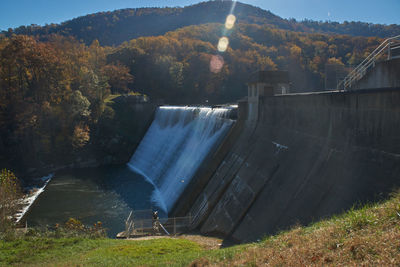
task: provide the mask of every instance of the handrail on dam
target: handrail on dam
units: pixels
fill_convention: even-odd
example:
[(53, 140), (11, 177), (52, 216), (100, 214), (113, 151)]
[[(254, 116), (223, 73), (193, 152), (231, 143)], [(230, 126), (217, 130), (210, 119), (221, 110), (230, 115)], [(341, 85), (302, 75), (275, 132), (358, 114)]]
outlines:
[(137, 211), (131, 211), (125, 222), (125, 230), (117, 235), (118, 238), (123, 238), (136, 237), (156, 235), (174, 235), (183, 233), (188, 231), (192, 223), (192, 217), (191, 215), (184, 217), (158, 218), (149, 218), (153, 214), (153, 210), (141, 210)]
[(383, 42), (366, 58), (346, 76), (343, 80), (338, 83), (337, 88), (339, 90), (348, 90), (356, 82), (362, 78), (370, 67), (374, 67), (376, 60), (386, 52), (388, 53), (388, 59), (391, 59), (391, 54), (392, 46), (396, 43), (396, 49), (398, 48), (397, 44), (400, 44), (400, 35), (398, 35), (387, 39)]

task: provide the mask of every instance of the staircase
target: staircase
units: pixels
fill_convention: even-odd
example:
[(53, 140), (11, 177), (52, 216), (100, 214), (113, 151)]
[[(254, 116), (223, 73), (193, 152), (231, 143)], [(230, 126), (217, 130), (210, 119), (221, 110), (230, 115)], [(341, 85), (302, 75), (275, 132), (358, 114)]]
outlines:
[(372, 69), (375, 65), (376, 61), (382, 58), (386, 53), (388, 60), (396, 58), (400, 58), (400, 35), (393, 37), (387, 39), (383, 42), (365, 59), (355, 68), (341, 81), (338, 83), (337, 88), (339, 90), (350, 90), (354, 83), (360, 80), (366, 74), (368, 70)]

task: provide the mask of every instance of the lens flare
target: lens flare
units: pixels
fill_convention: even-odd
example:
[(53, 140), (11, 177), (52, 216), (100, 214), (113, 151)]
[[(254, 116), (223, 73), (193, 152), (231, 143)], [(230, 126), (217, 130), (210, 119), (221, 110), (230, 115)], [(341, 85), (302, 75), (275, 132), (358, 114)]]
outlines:
[(225, 24), (226, 29), (230, 29), (229, 30), (233, 28), (236, 21), (236, 17), (232, 14), (231, 14), (227, 16)]
[(232, 4), (229, 14), (233, 14), (237, 3), (237, 1), (233, 1)]
[(218, 44), (218, 48), (217, 46), (219, 52), (225, 52), (227, 50), (229, 43), (229, 39), (226, 37), (221, 37), (219, 40)]
[(221, 70), (224, 64), (224, 60), (222, 56), (218, 55), (213, 55), (210, 62), (210, 71), (214, 73), (219, 73)]

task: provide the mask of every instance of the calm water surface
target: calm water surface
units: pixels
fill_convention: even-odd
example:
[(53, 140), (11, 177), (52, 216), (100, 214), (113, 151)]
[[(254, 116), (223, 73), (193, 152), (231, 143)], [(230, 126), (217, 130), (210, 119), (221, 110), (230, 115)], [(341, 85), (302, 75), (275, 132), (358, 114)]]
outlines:
[[(66, 171), (57, 173), (33, 205), (28, 213), (26, 217), (29, 226), (42, 226), (44, 225), (53, 226), (57, 223), (63, 223), (70, 218), (76, 218), (89, 226), (100, 220), (107, 230), (110, 237), (114, 237), (119, 232), (124, 230), (124, 222), (132, 209), (136, 210), (151, 209), (158, 210), (158, 208), (153, 206), (150, 199), (154, 188), (140, 175), (132, 171), (125, 166), (114, 166), (73, 170)], [(161, 214), (161, 218), (167, 215)]]

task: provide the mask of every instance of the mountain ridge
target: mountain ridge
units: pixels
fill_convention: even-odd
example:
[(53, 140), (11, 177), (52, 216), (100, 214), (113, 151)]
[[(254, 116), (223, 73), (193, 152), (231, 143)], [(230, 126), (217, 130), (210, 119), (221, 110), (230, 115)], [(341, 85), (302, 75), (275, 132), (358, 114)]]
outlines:
[[(129, 40), (144, 36), (157, 36), (187, 26), (211, 23), (224, 23), (226, 16), (230, 13), (233, 3), (232, 1), (208, 1), (184, 7), (148, 8), (129, 8), (112, 11), (94, 13), (68, 20), (59, 24), (22, 26), (14, 29), (1, 32), (6, 36), (11, 36), (13, 33), (44, 37), (50, 34), (59, 34), (67, 36), (72, 36), (88, 44), (97, 39), (101, 45), (118, 45)], [(341, 23), (335, 22), (306, 20), (299, 22), (293, 19), (284, 19), (267, 10), (237, 1), (234, 13), (240, 23), (263, 25), (275, 28), (300, 32), (312, 33), (345, 34), (356, 36), (364, 36), (368, 37), (375, 36), (384, 38), (400, 34), (400, 26), (395, 24), (388, 25), (359, 22), (345, 22)]]

